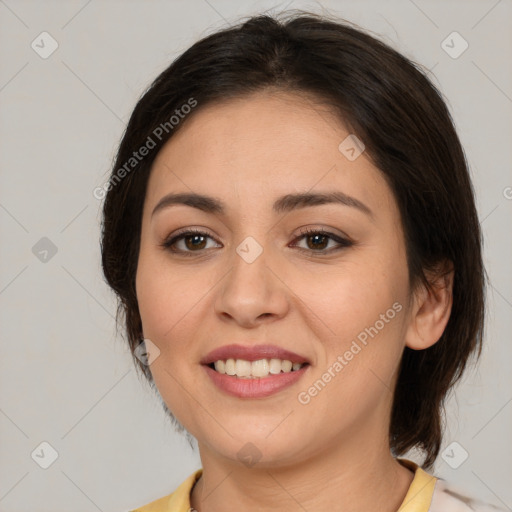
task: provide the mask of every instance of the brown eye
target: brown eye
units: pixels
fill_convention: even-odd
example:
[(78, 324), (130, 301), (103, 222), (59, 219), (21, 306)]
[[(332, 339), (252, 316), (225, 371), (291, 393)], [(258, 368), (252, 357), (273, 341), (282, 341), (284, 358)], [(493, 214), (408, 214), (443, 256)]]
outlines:
[(187, 230), (171, 237), (161, 244), (162, 247), (174, 253), (178, 253), (186, 255), (192, 255), (192, 253), (197, 252), (198, 253), (207, 248), (208, 239), (213, 240), (213, 239), (208, 233), (197, 230)]
[(183, 238), (183, 239), (187, 248), (192, 250), (197, 249), (203, 249), (206, 244), (205, 242), (206, 238), (206, 237), (202, 235), (194, 234), (195, 235), (188, 236)]
[(308, 247), (313, 250), (324, 249), (328, 244), (329, 239), (330, 238), (325, 235), (319, 234), (315, 234), (311, 235), (306, 235), (306, 239), (308, 242)]
[[(305, 239), (306, 241), (306, 247), (299, 247), (299, 249), (312, 253), (316, 253), (319, 255), (329, 254), (330, 253), (353, 245), (353, 242), (327, 231), (316, 229), (310, 229), (302, 231), (301, 236), (296, 239), (295, 243), (300, 240)], [(334, 242), (334, 246), (329, 247), (329, 249), (325, 250), (329, 245), (330, 242)]]

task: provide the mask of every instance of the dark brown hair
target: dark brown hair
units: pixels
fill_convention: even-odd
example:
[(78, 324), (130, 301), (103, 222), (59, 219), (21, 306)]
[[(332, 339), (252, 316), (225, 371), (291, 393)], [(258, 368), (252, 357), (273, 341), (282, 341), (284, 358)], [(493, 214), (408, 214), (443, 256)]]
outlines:
[[(106, 193), (103, 211), (102, 236), (102, 262), (105, 278), (119, 298), (118, 315), (123, 317), (132, 354), (142, 338), (142, 329), (135, 288), (143, 204), (152, 163), (161, 147), (192, 116), (206, 105), (266, 90), (307, 93), (331, 106), (343, 124), (365, 144), (366, 154), (383, 174), (392, 190), (400, 211), (404, 231), (411, 287), (421, 283), (430, 286), (426, 273), (439, 271), (439, 264), (449, 261), (454, 267), (453, 304), (450, 319), (440, 340), (429, 349), (418, 351), (405, 348), (399, 370), (390, 421), (390, 449), (397, 456), (415, 447), (423, 450), (426, 456), (422, 467), (430, 468), (438, 455), (442, 441), (444, 404), (448, 392), (460, 378), (471, 355), (480, 356), (484, 321), (485, 275), (481, 253), (482, 238), (466, 159), (449, 112), (441, 94), (418, 65), (374, 37), (348, 22), (302, 11), (292, 11), (273, 16), (265, 14), (249, 18), (232, 27), (218, 31), (196, 42), (159, 75), (137, 103), (120, 144), (109, 181), (103, 189)], [(149, 369), (134, 356), (136, 366), (155, 389)], [(144, 146), (153, 146), (144, 158), (133, 160), (133, 152)], [(187, 115), (184, 106), (192, 100), (199, 105)]]

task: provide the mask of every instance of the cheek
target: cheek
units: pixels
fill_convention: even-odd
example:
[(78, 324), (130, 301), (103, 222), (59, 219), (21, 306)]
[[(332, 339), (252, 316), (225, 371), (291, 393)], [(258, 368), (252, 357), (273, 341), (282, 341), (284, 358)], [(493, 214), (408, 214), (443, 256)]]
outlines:
[(198, 279), (197, 273), (190, 275), (186, 272), (170, 271), (170, 266), (157, 256), (140, 254), (136, 283), (138, 304), (142, 322), (144, 337), (148, 338), (159, 348), (160, 354), (149, 367), (157, 388), (167, 406), (178, 419), (188, 427), (190, 410), (190, 394), (186, 391), (191, 389), (191, 380), (190, 369), (197, 365), (197, 359), (192, 342), (201, 323), (201, 298), (210, 287), (205, 287), (205, 282)]
[(349, 335), (353, 336), (378, 322), (382, 316), (388, 314), (384, 321), (389, 317), (393, 320), (404, 317), (396, 314), (398, 307), (390, 310), (395, 303), (401, 304), (403, 311), (408, 292), (408, 279), (406, 265), (394, 264), (388, 260), (369, 258), (365, 261), (356, 257), (351, 261), (347, 261), (338, 269), (331, 267), (315, 273), (298, 273), (294, 281), (294, 291), (311, 310), (311, 314), (315, 314), (323, 321), (324, 327), (333, 337)]
[[(366, 386), (370, 379), (382, 387), (380, 381), (389, 386), (399, 362), (404, 344), (404, 337), (407, 318), (408, 276), (406, 262), (396, 254), (383, 255), (375, 250), (375, 254), (357, 255), (345, 264), (342, 269), (326, 269), (324, 273), (310, 278), (298, 277), (296, 283), (300, 285), (295, 290), (307, 307), (302, 310), (309, 316), (311, 332), (322, 342), (318, 347), (318, 365), (317, 372), (321, 374), (330, 369), (339, 377), (334, 380), (347, 391), (353, 388), (354, 392), (344, 396), (360, 396), (361, 385)], [(337, 360), (342, 366), (337, 366), (338, 371), (332, 367)]]
[[(149, 367), (159, 389), (162, 380), (162, 395), (168, 388), (172, 394), (178, 390), (180, 383), (196, 378), (200, 367), (198, 363), (201, 356), (201, 348), (196, 342), (205, 339), (205, 326), (212, 316), (212, 298), (223, 272), (217, 273), (210, 269), (201, 271), (195, 266), (189, 264), (171, 265), (166, 254), (150, 249), (140, 255), (136, 279), (137, 298), (144, 336), (152, 341), (160, 351), (159, 358)], [(169, 374), (178, 377), (177, 383)]]
[(164, 255), (147, 251), (146, 253), (142, 252), (139, 260), (136, 280), (137, 298), (145, 336), (149, 338), (154, 337), (156, 342), (165, 343), (172, 339), (176, 331), (181, 323), (194, 315), (194, 310), (200, 306), (200, 298), (208, 288), (205, 279), (201, 282), (198, 278), (198, 273), (193, 273), (183, 268), (171, 268)]
[(149, 368), (155, 383), (166, 404), (171, 410), (180, 409), (180, 397), (184, 394), (180, 392), (178, 383), (184, 381), (180, 376), (187, 358), (191, 355), (186, 350), (187, 342), (179, 343), (182, 337), (183, 329), (187, 330), (187, 322), (193, 315), (187, 316), (187, 306), (189, 302), (186, 296), (187, 292), (182, 293), (175, 276), (171, 278), (160, 265), (155, 264), (151, 259), (142, 257), (139, 262), (137, 277), (137, 296), (144, 337), (148, 339), (158, 347), (159, 355), (152, 363)]
[[(381, 273), (357, 272), (355, 266), (350, 273), (338, 277), (335, 284), (328, 280), (315, 282), (315, 294), (310, 294), (306, 305), (321, 317), (322, 322), (317, 322), (316, 318), (311, 320), (310, 331), (321, 342), (316, 345), (318, 359), (316, 367), (301, 389), (301, 395), (296, 397), (301, 405), (297, 409), (312, 416), (329, 417), (335, 430), (374, 415), (384, 415), (392, 395), (393, 383), (403, 350), (404, 330), (406, 312), (404, 286), (397, 286), (397, 281), (392, 282), (389, 275)], [(299, 295), (307, 297), (305, 288)]]

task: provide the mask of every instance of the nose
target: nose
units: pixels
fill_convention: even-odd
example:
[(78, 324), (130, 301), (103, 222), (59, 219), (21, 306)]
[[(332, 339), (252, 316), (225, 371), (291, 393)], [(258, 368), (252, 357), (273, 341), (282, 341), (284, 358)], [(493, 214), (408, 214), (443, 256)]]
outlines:
[(253, 328), (263, 323), (271, 322), (284, 317), (289, 309), (289, 302), (288, 288), (275, 263), (271, 261), (265, 248), (252, 262), (252, 258), (246, 258), (243, 252), (235, 252), (232, 259), (232, 266), (225, 276), (217, 290), (217, 296), (215, 302), (215, 309), (217, 314), (224, 321), (234, 322), (245, 328)]

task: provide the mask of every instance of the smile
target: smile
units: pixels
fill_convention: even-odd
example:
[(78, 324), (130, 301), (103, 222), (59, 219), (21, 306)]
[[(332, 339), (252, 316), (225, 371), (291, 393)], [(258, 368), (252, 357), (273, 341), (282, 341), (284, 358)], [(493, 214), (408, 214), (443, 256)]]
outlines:
[(275, 375), (282, 373), (288, 373), (299, 370), (303, 367), (305, 363), (293, 363), (289, 360), (273, 359), (261, 359), (254, 361), (250, 361), (242, 359), (235, 359), (231, 358), (226, 360), (219, 360), (208, 365), (219, 373), (240, 378), (261, 378), (266, 377), (270, 374)]
[(227, 361), (220, 360), (208, 365), (202, 365), (214, 385), (224, 393), (238, 398), (253, 399), (269, 397), (293, 385), (301, 379), (310, 366), (308, 363), (296, 363), (292, 364), (289, 360), (265, 359), (254, 361), (228, 359)]

